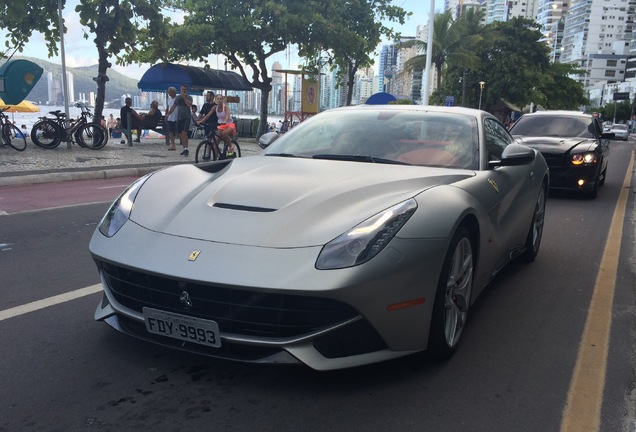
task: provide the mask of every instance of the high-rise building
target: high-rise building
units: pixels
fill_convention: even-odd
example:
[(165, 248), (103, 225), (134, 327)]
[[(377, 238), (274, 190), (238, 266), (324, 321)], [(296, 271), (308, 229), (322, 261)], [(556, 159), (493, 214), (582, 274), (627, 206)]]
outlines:
[(584, 83), (586, 88), (597, 87), (609, 82), (624, 81), (630, 43), (632, 38), (632, 28), (634, 17), (635, 0), (573, 0), (565, 17), (561, 50), (560, 61), (564, 63), (571, 63), (587, 72), (582, 77), (576, 78)]

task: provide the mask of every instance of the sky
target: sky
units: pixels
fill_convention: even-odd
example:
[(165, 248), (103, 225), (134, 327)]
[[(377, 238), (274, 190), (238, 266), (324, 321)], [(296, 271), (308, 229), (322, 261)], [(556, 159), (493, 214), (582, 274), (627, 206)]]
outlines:
[[(64, 37), (64, 46), (66, 66), (71, 67), (90, 66), (98, 63), (97, 51), (91, 39), (85, 39), (82, 26), (80, 25), (78, 16), (74, 9), (79, 0), (67, 0), (63, 15), (68, 30)], [(415, 36), (416, 26), (426, 24), (431, 0), (393, 0), (394, 5), (403, 7), (406, 11), (414, 13), (407, 20), (405, 25), (399, 26), (392, 23), (395, 29), (408, 36)], [(49, 58), (42, 34), (35, 33), (31, 40), (25, 47), (24, 52), (15, 54), (43, 59), (58, 64), (62, 64), (61, 55)], [(297, 68), (299, 60), (297, 55), (297, 51), (293, 46), (287, 50), (272, 57), (268, 67), (275, 61), (280, 62), (283, 68), (288, 69)], [(138, 65), (131, 65), (124, 67), (116, 65), (114, 59), (112, 59), (113, 69), (134, 79), (140, 79), (146, 70), (150, 68), (150, 64)], [(224, 68), (223, 58), (211, 57), (210, 62), (211, 68)], [(436, 9), (443, 7), (440, 0), (437, 0)], [(189, 65), (200, 65), (192, 61)], [(376, 59), (376, 73), (378, 66)], [(380, 47), (376, 50), (379, 54)]]

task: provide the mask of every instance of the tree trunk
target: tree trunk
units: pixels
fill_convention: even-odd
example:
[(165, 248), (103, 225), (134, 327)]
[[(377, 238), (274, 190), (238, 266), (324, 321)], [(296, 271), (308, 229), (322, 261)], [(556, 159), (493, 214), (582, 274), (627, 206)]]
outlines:
[(260, 117), (259, 115), (259, 125), (256, 139), (258, 140), (261, 136), (269, 130), (268, 123), (268, 103), (269, 95), (271, 91), (271, 85), (261, 89)]

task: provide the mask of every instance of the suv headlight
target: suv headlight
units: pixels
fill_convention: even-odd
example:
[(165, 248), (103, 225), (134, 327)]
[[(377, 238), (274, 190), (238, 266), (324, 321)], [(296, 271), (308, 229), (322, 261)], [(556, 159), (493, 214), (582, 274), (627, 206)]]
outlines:
[(316, 262), (316, 268), (321, 270), (345, 268), (361, 264), (376, 256), (389, 242), (417, 209), (417, 202), (413, 199), (409, 199), (377, 214), (326, 244), (321, 251)]
[(132, 183), (113, 203), (102, 219), (99, 225), (99, 231), (104, 235), (109, 238), (115, 235), (129, 218), (132, 210), (134, 201), (141, 187), (152, 174), (148, 174)]
[(589, 152), (587, 153), (575, 154), (571, 156), (571, 160), (572, 164), (576, 166), (586, 164), (593, 164), (597, 163), (597, 158), (595, 153), (591, 153)]

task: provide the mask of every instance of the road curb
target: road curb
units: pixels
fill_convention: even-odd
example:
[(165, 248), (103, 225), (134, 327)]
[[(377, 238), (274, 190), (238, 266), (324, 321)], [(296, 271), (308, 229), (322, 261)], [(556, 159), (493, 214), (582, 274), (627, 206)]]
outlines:
[(32, 174), (4, 177), (0, 177), (0, 187), (5, 186), (15, 186), (37, 184), (53, 182), (60, 182), (77, 180), (104, 179), (122, 177), (139, 177), (162, 168), (166, 167), (166, 165), (158, 165), (154, 166), (149, 166), (126, 168), (110, 168), (82, 171), (59, 172)]

